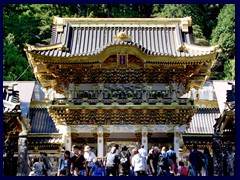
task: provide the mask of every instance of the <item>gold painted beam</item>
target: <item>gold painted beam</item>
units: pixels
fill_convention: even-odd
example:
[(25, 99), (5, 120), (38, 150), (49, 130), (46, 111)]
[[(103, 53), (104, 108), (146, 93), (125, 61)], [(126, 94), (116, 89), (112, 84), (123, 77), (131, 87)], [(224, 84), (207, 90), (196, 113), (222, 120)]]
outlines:
[(178, 107), (160, 107), (162, 108), (157, 107), (153, 108), (143, 107), (135, 109), (135, 108), (126, 107), (123, 109), (121, 105), (117, 107), (113, 107), (108, 109), (99, 107), (96, 107), (96, 109), (90, 109), (87, 107), (84, 109), (71, 109), (63, 107), (49, 107), (49, 113), (56, 125), (60, 124), (65, 125), (82, 125), (86, 124), (95, 125), (113, 125), (130, 124), (134, 125), (155, 124), (173, 124), (180, 125), (190, 123), (192, 117), (197, 110), (192, 106)]

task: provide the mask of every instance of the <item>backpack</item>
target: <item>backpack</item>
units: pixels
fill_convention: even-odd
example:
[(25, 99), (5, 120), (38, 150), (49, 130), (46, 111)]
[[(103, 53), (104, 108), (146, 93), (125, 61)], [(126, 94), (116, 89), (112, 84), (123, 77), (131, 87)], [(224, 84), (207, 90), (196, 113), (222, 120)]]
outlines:
[(187, 176), (187, 171), (186, 167), (182, 166), (181, 165), (180, 176)]
[(128, 159), (126, 155), (125, 153), (125, 155), (121, 152), (120, 164), (123, 166), (125, 166), (129, 165)]

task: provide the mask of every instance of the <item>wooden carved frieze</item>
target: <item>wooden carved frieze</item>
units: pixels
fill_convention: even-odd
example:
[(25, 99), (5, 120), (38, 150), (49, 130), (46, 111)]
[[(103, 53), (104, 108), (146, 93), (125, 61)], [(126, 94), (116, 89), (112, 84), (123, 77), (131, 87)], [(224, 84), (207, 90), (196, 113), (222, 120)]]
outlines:
[(63, 87), (63, 86), (67, 86), (71, 83), (77, 84), (94, 83), (175, 83), (182, 84), (184, 88), (182, 88), (181, 93), (186, 93), (192, 87), (199, 87), (209, 74), (209, 72), (207, 71), (200, 70), (203, 65), (201, 63), (197, 64), (162, 64), (152, 63), (148, 62), (145, 66), (143, 61), (139, 58), (133, 55), (128, 54), (126, 57), (127, 65), (121, 66), (118, 65), (119, 60), (121, 53), (117, 55), (111, 55), (104, 61), (102, 63), (96, 64), (95, 61), (91, 64), (91, 62), (78, 64), (69, 64), (71, 63), (62, 64), (38, 63), (39, 65), (36, 64), (37, 70), (35, 73), (36, 77), (45, 88), (52, 88), (58, 93), (62, 94), (67, 93)]
[(71, 109), (67, 111), (63, 108), (50, 108), (50, 115), (56, 124), (79, 125), (84, 125), (88, 124), (93, 125), (125, 125), (123, 124), (133, 125), (158, 124), (162, 124), (167, 125), (176, 124), (180, 125), (189, 123), (191, 121), (191, 117), (195, 114), (195, 109), (192, 107), (183, 108), (165, 109), (158, 110), (160, 109)]

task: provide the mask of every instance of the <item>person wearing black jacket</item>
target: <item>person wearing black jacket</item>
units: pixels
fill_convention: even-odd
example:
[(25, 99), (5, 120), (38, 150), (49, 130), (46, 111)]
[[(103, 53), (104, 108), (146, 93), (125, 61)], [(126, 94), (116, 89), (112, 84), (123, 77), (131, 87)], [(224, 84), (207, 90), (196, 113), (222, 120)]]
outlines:
[(202, 152), (196, 149), (198, 149), (198, 148), (196, 144), (194, 144), (193, 149), (194, 150), (190, 153), (189, 157), (189, 161), (191, 164), (193, 168), (194, 176), (202, 176), (202, 175), (201, 171), (204, 164), (204, 163), (203, 159), (205, 158)]
[(74, 155), (71, 159), (70, 162), (71, 160), (71, 165), (70, 172), (72, 176), (77, 176), (77, 170), (78, 170), (80, 174), (78, 175), (83, 176), (84, 176), (85, 170), (85, 160), (84, 156), (80, 153), (80, 148), (79, 146), (75, 146), (73, 147)]
[(120, 175), (125, 176), (130, 176), (130, 165), (131, 167), (130, 159), (131, 153), (129, 152), (127, 147), (125, 145), (122, 149), (122, 151), (120, 153), (120, 166), (121, 172), (120, 170)]
[(153, 153), (151, 155), (150, 153), (149, 160), (150, 168), (152, 176), (157, 176), (157, 168), (160, 158), (160, 150), (156, 145), (153, 149)]

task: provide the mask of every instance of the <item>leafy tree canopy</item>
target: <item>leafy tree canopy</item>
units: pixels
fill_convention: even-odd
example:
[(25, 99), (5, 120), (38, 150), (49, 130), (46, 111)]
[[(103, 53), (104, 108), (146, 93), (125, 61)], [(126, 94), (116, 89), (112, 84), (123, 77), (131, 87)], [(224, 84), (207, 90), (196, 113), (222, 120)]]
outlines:
[(217, 24), (211, 36), (211, 43), (220, 45), (222, 51), (219, 55), (217, 66), (212, 70), (223, 73), (212, 75), (213, 80), (214, 79), (228, 79), (232, 80), (235, 79), (235, 5), (231, 4), (226, 4), (221, 10), (217, 18), (218, 19)]

